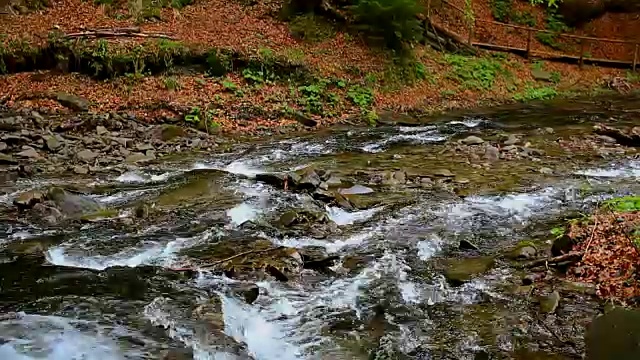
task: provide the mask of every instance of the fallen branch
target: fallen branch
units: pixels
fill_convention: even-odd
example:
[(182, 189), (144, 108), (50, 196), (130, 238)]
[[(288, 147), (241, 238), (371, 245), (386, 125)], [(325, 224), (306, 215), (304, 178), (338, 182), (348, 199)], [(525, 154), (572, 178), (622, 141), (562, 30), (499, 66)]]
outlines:
[(263, 250), (252, 250), (243, 252), (224, 259), (208, 264), (201, 266), (200, 265), (200, 269), (205, 269), (214, 267), (218, 265), (232, 260), (236, 258), (251, 254), (256, 254), (265, 253), (277, 250), (280, 250), (286, 248), (283, 246), (277, 246), (279, 247), (275, 247)]
[(616, 128), (601, 124), (594, 125), (594, 131), (596, 134), (608, 136), (614, 139), (621, 145), (627, 146), (640, 147), (640, 134), (635, 133), (633, 130), (628, 133)]
[(571, 253), (560, 255), (555, 257), (539, 259), (530, 262), (523, 265), (524, 268), (531, 268), (544, 265), (546, 266), (551, 265), (556, 265), (565, 262), (577, 262), (582, 259), (583, 253), (581, 252), (571, 252)]
[(65, 36), (68, 38), (85, 37), (99, 38), (114, 37), (130, 37), (153, 38), (159, 38), (175, 40), (175, 38), (165, 34), (155, 33), (145, 33), (129, 31), (100, 30), (98, 31), (86, 31), (75, 33), (66, 34)]
[(596, 229), (598, 225), (598, 214), (597, 209), (596, 211), (593, 217), (594, 217), (594, 225), (589, 238), (586, 245), (583, 256), (586, 256), (590, 247), (592, 241), (594, 237)]

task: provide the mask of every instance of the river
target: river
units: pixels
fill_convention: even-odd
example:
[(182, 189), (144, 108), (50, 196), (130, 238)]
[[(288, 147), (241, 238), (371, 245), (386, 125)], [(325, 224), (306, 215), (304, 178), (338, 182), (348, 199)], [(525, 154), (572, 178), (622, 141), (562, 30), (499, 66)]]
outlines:
[[(269, 360), (318, 359), (479, 359), (492, 357), (526, 359), (580, 357), (584, 327), (596, 312), (597, 300), (578, 296), (567, 299), (561, 313), (539, 320), (527, 299), (511, 289), (520, 283), (521, 272), (502, 259), (504, 252), (522, 240), (548, 241), (550, 227), (565, 215), (587, 210), (606, 197), (637, 190), (640, 165), (632, 152), (593, 137), (590, 127), (597, 122), (633, 124), (638, 101), (633, 99), (607, 99), (533, 105), (446, 114), (416, 126), (336, 129), (295, 137), (274, 138), (230, 146), (226, 152), (201, 153), (170, 158), (146, 167), (107, 177), (35, 176), (5, 185), (0, 200), (0, 308), (4, 314), (0, 326), (0, 359), (246, 359)], [(105, 219), (50, 226), (12, 216), (13, 202), (24, 191), (54, 186), (81, 188), (88, 198), (116, 211)], [(231, 254), (253, 249), (256, 242), (336, 256), (335, 264), (326, 268), (289, 270), (288, 282), (240, 267), (222, 272), (205, 268), (210, 259), (231, 248)], [(260, 175), (303, 170), (308, 167), (342, 180), (342, 188), (350, 188), (360, 203), (350, 207), (313, 198), (308, 191), (278, 187)], [(494, 267), (460, 284), (452, 284), (445, 275), (447, 260), (479, 255), (497, 258)], [(259, 297), (249, 303), (232, 290), (249, 282), (259, 287)], [(283, 213), (307, 214), (294, 225), (282, 225)], [(482, 144), (466, 145), (457, 141), (472, 135), (483, 139)], [(549, 326), (576, 344), (558, 344)], [(519, 142), (505, 151), (510, 134), (518, 136)], [(134, 216), (141, 205), (149, 207), (149, 216)], [(500, 152), (496, 159), (486, 147), (489, 143)], [(465, 249), (460, 242), (471, 243), (474, 249)]]

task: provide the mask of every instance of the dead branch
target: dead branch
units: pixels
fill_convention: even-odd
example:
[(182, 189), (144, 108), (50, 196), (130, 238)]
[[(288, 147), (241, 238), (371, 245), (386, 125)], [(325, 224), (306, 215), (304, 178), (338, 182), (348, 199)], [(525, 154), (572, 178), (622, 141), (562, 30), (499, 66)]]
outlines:
[(640, 146), (640, 134), (634, 133), (633, 130), (627, 133), (622, 130), (602, 124), (598, 124), (594, 126), (594, 131), (596, 134), (608, 136), (613, 138), (620, 144), (626, 146)]
[(258, 254), (265, 253), (273, 251), (280, 250), (286, 248), (283, 246), (277, 246), (279, 247), (275, 247), (263, 250), (252, 250), (243, 252), (224, 259), (208, 264), (199, 267), (202, 269), (205, 269), (214, 267), (218, 265), (232, 260), (236, 258), (251, 254)]
[(86, 37), (93, 38), (123, 37), (130, 37), (153, 38), (159, 38), (166, 39), (175, 40), (175, 38), (165, 34), (155, 33), (150, 33), (134, 32), (134, 28), (125, 29), (125, 31), (115, 30), (105, 30), (85, 31), (74, 33), (64, 35), (68, 38)]
[(523, 265), (524, 268), (533, 268), (538, 266), (549, 265), (556, 265), (565, 262), (577, 262), (581, 260), (584, 252), (571, 252), (571, 253), (560, 255), (555, 257), (538, 259), (530, 262)]

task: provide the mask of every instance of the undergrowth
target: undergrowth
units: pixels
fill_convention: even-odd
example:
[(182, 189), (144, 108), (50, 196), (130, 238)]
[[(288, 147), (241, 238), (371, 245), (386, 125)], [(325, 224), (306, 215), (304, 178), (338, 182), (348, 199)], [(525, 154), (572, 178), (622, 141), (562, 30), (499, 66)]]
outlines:
[(463, 87), (478, 90), (486, 90), (491, 89), (500, 75), (506, 75), (510, 72), (506, 70), (501, 61), (487, 57), (470, 57), (459, 55), (445, 54), (444, 59), (447, 64), (451, 65), (452, 69), (447, 76), (458, 81)]

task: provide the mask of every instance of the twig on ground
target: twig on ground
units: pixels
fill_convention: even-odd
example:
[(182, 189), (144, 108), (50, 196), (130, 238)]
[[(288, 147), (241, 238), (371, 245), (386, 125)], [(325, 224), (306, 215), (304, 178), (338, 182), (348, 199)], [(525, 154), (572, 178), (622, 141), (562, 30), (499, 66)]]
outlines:
[(570, 262), (576, 262), (581, 260), (584, 252), (572, 252), (570, 253), (554, 257), (538, 259), (527, 263), (522, 266), (525, 268), (531, 268), (544, 265), (549, 266), (547, 265), (552, 265), (561, 263), (569, 261)]
[(591, 244), (593, 239), (594, 239), (595, 232), (598, 225), (598, 213), (597, 209), (594, 215), (593, 214), (594, 220), (594, 225), (589, 238), (586, 245), (584, 252), (583, 257), (587, 255)]

